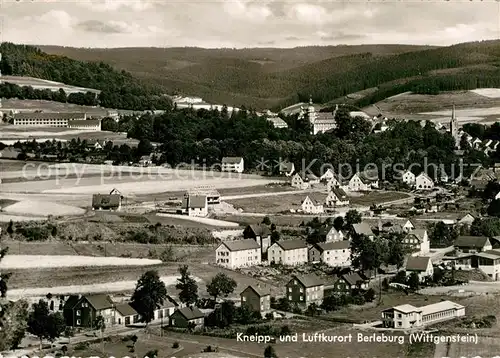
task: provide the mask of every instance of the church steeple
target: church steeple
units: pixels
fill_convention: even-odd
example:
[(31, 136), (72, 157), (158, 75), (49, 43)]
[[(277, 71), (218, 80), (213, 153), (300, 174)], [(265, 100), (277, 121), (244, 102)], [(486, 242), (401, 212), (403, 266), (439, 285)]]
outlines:
[(452, 136), (454, 138), (456, 147), (459, 148), (460, 146), (460, 140), (458, 130), (458, 122), (456, 116), (455, 108), (455, 104), (453, 104), (452, 111), (451, 119), (450, 124), (450, 133)]
[(453, 104), (452, 111), (452, 121), (455, 120), (456, 120), (455, 109), (455, 104)]
[(310, 95), (309, 104), (312, 105), (313, 103), (312, 99), (312, 95)]

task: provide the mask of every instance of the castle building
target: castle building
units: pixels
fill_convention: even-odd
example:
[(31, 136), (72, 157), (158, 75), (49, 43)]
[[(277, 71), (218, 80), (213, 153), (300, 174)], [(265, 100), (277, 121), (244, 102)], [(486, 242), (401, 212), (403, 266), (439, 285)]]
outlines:
[(301, 106), (300, 118), (303, 118), (307, 113), (307, 117), (312, 126), (312, 134), (315, 135), (321, 132), (326, 132), (332, 129), (336, 128), (335, 113), (338, 108), (337, 104), (335, 111), (331, 112), (317, 112), (314, 106), (311, 97), (307, 108)]

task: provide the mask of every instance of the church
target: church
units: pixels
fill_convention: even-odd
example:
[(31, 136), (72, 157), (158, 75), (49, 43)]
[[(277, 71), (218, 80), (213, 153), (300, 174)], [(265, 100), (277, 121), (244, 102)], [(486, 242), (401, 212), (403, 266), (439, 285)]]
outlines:
[(459, 149), (460, 149), (460, 139), (458, 127), (458, 121), (456, 117), (455, 110), (455, 105), (453, 105), (452, 110), (452, 114), (450, 124), (450, 134), (451, 134), (455, 141), (455, 147)]
[(302, 106), (300, 110), (300, 114), (299, 118), (305, 118), (306, 114), (312, 126), (312, 134), (315, 135), (321, 132), (326, 132), (332, 129), (336, 128), (335, 114), (338, 108), (338, 104), (333, 112), (317, 112), (310, 97), (309, 106)]

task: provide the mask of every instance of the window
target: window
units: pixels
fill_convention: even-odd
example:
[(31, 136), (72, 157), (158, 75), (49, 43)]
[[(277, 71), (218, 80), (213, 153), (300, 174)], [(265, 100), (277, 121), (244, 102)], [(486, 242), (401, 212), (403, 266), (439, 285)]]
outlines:
[(300, 293), (303, 293), (304, 291), (302, 287), (300, 289)]
[(292, 288), (290, 286), (288, 289), (288, 292), (292, 292)]
[(78, 319), (77, 318), (76, 325), (81, 325), (81, 321), (82, 320)]
[(175, 319), (172, 319), (171, 322), (172, 325), (175, 325)]
[(244, 296), (242, 296), (242, 301), (245, 302), (246, 302), (246, 297)]
[(292, 300), (292, 296), (290, 295), (289, 294), (288, 298), (291, 302)]
[(76, 311), (76, 316), (81, 316), (81, 311), (79, 310)]
[(301, 294), (300, 299), (301, 302), (302, 300), (303, 302), (304, 298)]

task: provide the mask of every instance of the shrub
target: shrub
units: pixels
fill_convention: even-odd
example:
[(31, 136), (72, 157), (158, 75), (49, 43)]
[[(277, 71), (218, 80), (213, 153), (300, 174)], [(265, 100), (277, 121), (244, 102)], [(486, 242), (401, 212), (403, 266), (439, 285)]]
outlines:
[(180, 344), (179, 346), (179, 341), (178, 343), (177, 341), (173, 343), (172, 348), (176, 349), (179, 348)]
[(89, 348), (89, 343), (87, 342), (80, 342), (75, 345), (74, 349), (78, 351), (79, 350), (85, 350)]

